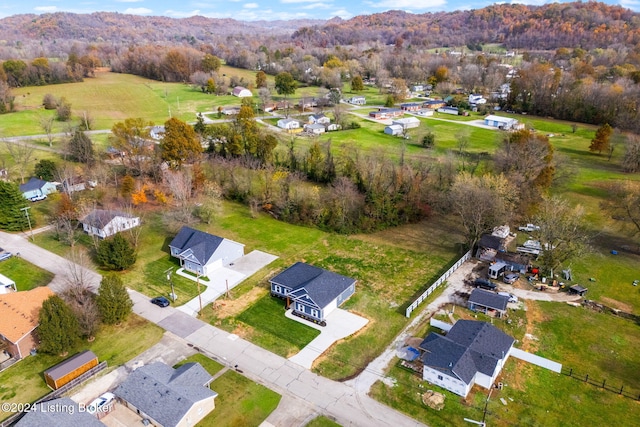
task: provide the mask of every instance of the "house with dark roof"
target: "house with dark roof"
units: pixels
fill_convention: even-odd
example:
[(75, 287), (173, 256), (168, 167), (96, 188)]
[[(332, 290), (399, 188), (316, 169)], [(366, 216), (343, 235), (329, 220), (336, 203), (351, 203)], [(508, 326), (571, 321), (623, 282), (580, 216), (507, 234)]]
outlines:
[(90, 235), (94, 235), (103, 238), (109, 237), (119, 232), (131, 229), (140, 225), (140, 218), (124, 212), (108, 210), (95, 209), (88, 214), (80, 221), (85, 232)]
[(200, 275), (207, 276), (216, 269), (229, 265), (244, 255), (244, 245), (240, 243), (185, 226), (184, 225), (179, 232), (169, 245), (170, 251), (172, 256), (178, 258), (182, 267), (187, 270)]
[(331, 121), (329, 117), (322, 113), (318, 113), (320, 114), (313, 114), (308, 116), (308, 124), (329, 124)]
[(478, 258), (484, 261), (494, 261), (495, 257), (498, 252), (506, 252), (505, 238), (492, 234), (486, 233), (481, 236), (477, 244), (476, 258)]
[(489, 323), (469, 320), (458, 320), (445, 336), (431, 332), (419, 346), (423, 353), (421, 358), (423, 365), (423, 379), (461, 396), (466, 397), (474, 384), (490, 389), (512, 351), (513, 345), (515, 340)]
[(38, 403), (31, 407), (15, 425), (15, 427), (37, 427), (60, 426), (104, 427), (106, 425), (100, 421), (92, 414), (87, 411), (77, 403), (67, 397), (60, 398)]
[(11, 356), (13, 358), (19, 360), (29, 355), (31, 350), (35, 348), (38, 342), (36, 331), (39, 324), (39, 313), (43, 302), (54, 294), (50, 288), (42, 286), (26, 291), (5, 293), (0, 295), (0, 339), (0, 343)]
[(285, 299), (287, 309), (292, 308), (292, 313), (322, 325), (326, 323), (326, 317), (355, 293), (355, 286), (356, 280), (330, 271), (301, 262), (297, 262), (270, 280), (271, 288), (271, 295)]
[(32, 177), (28, 182), (19, 186), (20, 190), (23, 195), (23, 197), (29, 200), (36, 199), (40, 200), (41, 199), (52, 193), (57, 192), (56, 184), (51, 182), (46, 181), (38, 178)]
[(219, 395), (210, 389), (209, 385), (214, 378), (198, 363), (187, 363), (175, 369), (161, 362), (157, 362), (141, 367), (132, 372), (125, 381), (120, 384), (114, 393), (121, 402), (130, 409), (150, 421), (153, 425), (161, 427), (194, 426), (215, 408), (215, 398)]
[(468, 308), (473, 311), (479, 311), (489, 315), (501, 318), (506, 314), (509, 297), (508, 296), (500, 295), (492, 291), (476, 288), (471, 293), (468, 300)]

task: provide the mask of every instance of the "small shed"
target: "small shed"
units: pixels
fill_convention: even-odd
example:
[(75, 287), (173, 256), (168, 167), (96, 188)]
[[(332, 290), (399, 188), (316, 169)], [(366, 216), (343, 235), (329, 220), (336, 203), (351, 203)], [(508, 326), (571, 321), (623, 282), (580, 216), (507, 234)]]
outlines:
[(56, 390), (98, 365), (98, 358), (91, 350), (87, 350), (73, 356), (70, 358), (46, 370), (44, 373), (45, 380), (48, 386), (55, 390)]
[(402, 126), (401, 125), (391, 124), (393, 125), (389, 125), (384, 128), (384, 133), (390, 135), (394, 136), (398, 136), (402, 135), (404, 130)]
[(581, 286), (582, 285), (575, 284), (577, 285), (574, 285), (569, 288), (569, 293), (574, 294), (576, 294), (580, 296), (584, 296), (584, 295), (588, 290), (588, 289)]

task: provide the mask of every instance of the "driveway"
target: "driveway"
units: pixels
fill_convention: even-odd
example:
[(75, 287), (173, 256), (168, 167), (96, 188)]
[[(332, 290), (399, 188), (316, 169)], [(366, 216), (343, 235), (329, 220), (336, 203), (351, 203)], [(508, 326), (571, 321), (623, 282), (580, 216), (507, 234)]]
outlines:
[[(249, 277), (278, 258), (277, 256), (269, 254), (265, 252), (254, 250), (228, 266), (217, 269), (205, 280), (200, 279), (201, 288), (205, 288), (201, 293), (200, 297), (196, 297), (184, 304), (178, 307), (178, 309), (192, 316), (196, 316), (200, 311), (201, 303), (203, 308), (214, 301), (222, 295), (231, 290), (245, 279)], [(193, 276), (183, 273), (180, 268), (176, 273), (191, 280), (197, 281)]]
[(327, 326), (323, 327), (294, 315), (290, 309), (285, 312), (286, 317), (304, 324), (320, 331), (320, 335), (313, 340), (308, 344), (297, 354), (288, 359), (310, 370), (314, 361), (319, 357), (336, 342), (353, 334), (360, 330), (368, 323), (368, 319), (338, 308), (331, 312), (326, 318)]

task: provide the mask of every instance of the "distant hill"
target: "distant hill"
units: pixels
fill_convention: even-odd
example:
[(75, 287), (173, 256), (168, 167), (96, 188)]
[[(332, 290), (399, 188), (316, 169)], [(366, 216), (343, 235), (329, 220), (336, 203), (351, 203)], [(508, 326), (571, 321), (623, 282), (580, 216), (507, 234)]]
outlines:
[(100, 42), (157, 43), (211, 43), (223, 36), (238, 34), (271, 36), (288, 35), (303, 26), (320, 25), (327, 21), (317, 20), (266, 21), (254, 21), (248, 22), (231, 19), (215, 19), (198, 16), (180, 19), (166, 17), (130, 15), (110, 12), (98, 12), (90, 14), (60, 13), (36, 15), (32, 14), (10, 16), (0, 20), (0, 40), (12, 43), (27, 40), (70, 40), (100, 43)]
[(347, 21), (331, 20), (324, 24), (301, 28), (293, 34), (293, 39), (308, 44), (325, 46), (338, 45), (350, 45), (359, 43), (381, 41), (386, 44), (395, 44), (400, 38), (405, 46), (410, 45), (422, 47), (476, 46), (483, 43), (499, 43), (510, 49), (527, 49), (544, 50), (562, 47), (580, 47), (584, 49), (625, 46), (636, 48), (640, 40), (640, 14), (624, 8), (591, 1), (588, 2), (558, 3), (535, 6), (516, 4), (493, 5), (479, 10), (417, 14), (412, 14), (400, 11), (390, 11), (378, 14), (357, 16)]

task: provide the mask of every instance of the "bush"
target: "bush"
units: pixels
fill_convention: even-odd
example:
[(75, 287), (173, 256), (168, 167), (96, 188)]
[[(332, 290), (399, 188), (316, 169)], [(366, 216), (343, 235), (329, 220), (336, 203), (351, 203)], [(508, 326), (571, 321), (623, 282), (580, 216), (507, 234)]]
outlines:
[(52, 94), (48, 93), (44, 95), (43, 99), (42, 104), (46, 110), (51, 110), (56, 109), (58, 105), (58, 101)]

